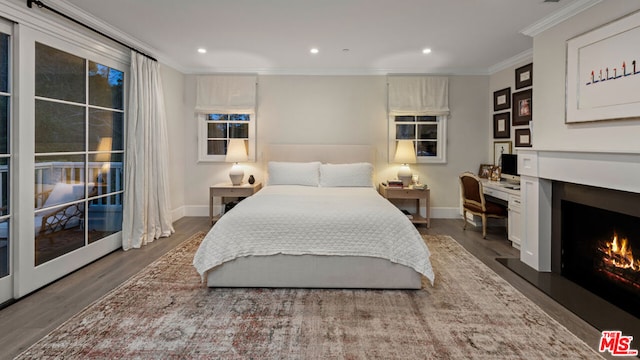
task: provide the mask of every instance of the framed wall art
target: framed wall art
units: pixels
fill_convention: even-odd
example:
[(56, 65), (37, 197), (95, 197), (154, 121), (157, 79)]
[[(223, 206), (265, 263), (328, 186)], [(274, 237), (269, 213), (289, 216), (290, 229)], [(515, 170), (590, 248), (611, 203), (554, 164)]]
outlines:
[(640, 61), (640, 54), (637, 47), (630, 44), (637, 44), (640, 37), (640, 12), (635, 12), (608, 24), (571, 39), (567, 41), (566, 96), (566, 106), (565, 123), (576, 123), (609, 119), (619, 119), (633, 117), (640, 117)]
[(528, 125), (532, 118), (532, 89), (514, 92), (512, 102), (512, 125), (516, 126), (519, 125)]
[(494, 165), (499, 166), (501, 166), (501, 155), (504, 154), (511, 154), (512, 150), (512, 142), (510, 141), (497, 141), (495, 142), (494, 143)]
[(502, 138), (510, 138), (510, 112), (505, 112), (501, 113), (493, 114), (493, 137), (497, 139)]
[(493, 95), (494, 106), (494, 111), (506, 110), (511, 107), (511, 88), (505, 88), (500, 90), (495, 91)]
[(524, 129), (516, 129), (515, 132), (515, 146), (518, 147), (530, 147), (532, 146), (531, 137), (531, 133), (530, 129), (526, 128), (522, 128)]
[(515, 70), (515, 89), (520, 89), (525, 87), (532, 86), (533, 72), (533, 62), (523, 66)]

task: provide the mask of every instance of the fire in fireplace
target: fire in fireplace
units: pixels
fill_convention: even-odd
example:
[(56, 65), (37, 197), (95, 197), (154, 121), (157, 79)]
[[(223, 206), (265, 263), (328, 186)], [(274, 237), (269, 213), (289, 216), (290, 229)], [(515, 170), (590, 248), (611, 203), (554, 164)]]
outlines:
[(620, 282), (622, 286), (631, 287), (631, 291), (636, 291), (640, 290), (640, 257), (634, 259), (633, 250), (627, 237), (620, 237), (614, 232), (610, 239), (603, 241), (598, 249), (601, 257), (601, 261), (598, 270), (600, 272), (615, 282)]

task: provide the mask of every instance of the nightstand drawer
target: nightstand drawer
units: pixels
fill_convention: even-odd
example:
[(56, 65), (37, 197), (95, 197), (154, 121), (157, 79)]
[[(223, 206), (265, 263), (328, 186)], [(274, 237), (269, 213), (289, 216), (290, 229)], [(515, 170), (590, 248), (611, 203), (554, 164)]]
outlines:
[(247, 197), (251, 196), (255, 192), (254, 188), (250, 187), (246, 187), (230, 188), (211, 188), (211, 196), (232, 197)]

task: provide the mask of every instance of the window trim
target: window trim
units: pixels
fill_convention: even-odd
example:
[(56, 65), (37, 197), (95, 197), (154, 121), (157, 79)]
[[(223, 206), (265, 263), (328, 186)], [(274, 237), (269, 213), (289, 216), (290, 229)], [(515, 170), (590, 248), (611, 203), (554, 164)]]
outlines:
[[(417, 163), (420, 164), (443, 164), (447, 163), (446, 148), (447, 150), (447, 125), (448, 115), (437, 115), (438, 120), (437, 123), (437, 150), (438, 156), (418, 156), (416, 153)], [(395, 117), (399, 115), (392, 114), (388, 114), (388, 131), (389, 135), (388, 140), (388, 150), (389, 162), (393, 163), (397, 140), (396, 137), (396, 124)], [(409, 116), (420, 116), (425, 114), (413, 114)], [(414, 142), (418, 139), (414, 137)], [(421, 122), (414, 122), (417, 124)]]

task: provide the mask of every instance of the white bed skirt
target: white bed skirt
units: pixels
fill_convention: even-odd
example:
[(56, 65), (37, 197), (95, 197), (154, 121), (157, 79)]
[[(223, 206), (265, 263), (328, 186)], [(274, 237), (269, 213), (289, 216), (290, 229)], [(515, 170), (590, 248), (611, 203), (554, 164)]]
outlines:
[(212, 287), (256, 287), (279, 288), (361, 288), (384, 289), (420, 289), (422, 275), (411, 268), (381, 258), (349, 256), (290, 255), (279, 254), (268, 256), (255, 256), (241, 257), (223, 264), (209, 271), (207, 275), (207, 286)]

